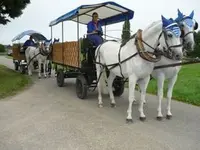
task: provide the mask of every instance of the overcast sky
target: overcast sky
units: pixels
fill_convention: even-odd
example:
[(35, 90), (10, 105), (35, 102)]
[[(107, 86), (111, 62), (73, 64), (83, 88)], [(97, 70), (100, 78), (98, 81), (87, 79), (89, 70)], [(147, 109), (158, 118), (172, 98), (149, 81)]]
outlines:
[[(26, 30), (31, 30), (29, 29), (35, 30), (42, 33), (46, 37), (50, 40), (50, 27), (48, 26), (50, 22), (60, 16), (81, 5), (86, 4), (91, 4), (105, 2), (105, 0), (45, 0), (31, 0), (31, 4), (29, 4), (20, 17), (13, 20), (5, 26), (0, 25), (0, 43), (5, 44), (12, 44), (11, 40), (18, 34)], [(173, 16), (173, 18), (177, 17), (177, 9), (179, 8), (184, 14), (189, 15), (193, 9), (194, 11), (194, 18), (200, 23), (200, 0), (115, 0), (115, 2), (120, 4), (128, 8), (133, 10), (135, 12), (134, 17), (130, 22), (131, 24), (131, 29), (134, 33), (139, 28), (143, 29), (147, 26), (152, 22), (161, 19), (161, 14), (168, 18)], [(76, 24), (73, 22), (64, 22), (64, 41), (76, 40)], [(122, 23), (117, 23), (119, 24), (108, 26), (107, 29), (107, 34), (113, 36), (120, 38), (121, 37)], [(53, 27), (53, 33), (55, 38), (61, 38), (61, 23)], [(86, 26), (81, 24), (80, 31), (80, 37), (86, 32)], [(26, 40), (29, 37), (25, 37), (19, 42)], [(121, 30), (119, 31), (108, 31), (110, 30)]]

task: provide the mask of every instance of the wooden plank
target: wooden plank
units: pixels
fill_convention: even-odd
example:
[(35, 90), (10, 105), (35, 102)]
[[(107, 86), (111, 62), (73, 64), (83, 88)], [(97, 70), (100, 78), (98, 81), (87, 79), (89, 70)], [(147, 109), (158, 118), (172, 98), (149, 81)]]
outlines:
[(78, 61), (79, 61), (78, 56), (79, 51), (77, 47), (78, 46), (78, 42), (74, 41), (70, 41), (72, 42), (68, 42), (64, 44), (64, 64), (67, 65), (75, 67), (79, 67), (78, 64), (79, 64)]
[(63, 64), (62, 55), (63, 57), (62, 50), (62, 43), (56, 43), (54, 44), (53, 44), (52, 59), (53, 62)]
[(63, 45), (63, 54), (62, 51), (62, 43), (57, 43), (53, 45), (53, 50), (52, 54), (53, 62), (62, 64), (68, 66), (76, 67), (80, 67), (80, 62), (79, 64), (80, 59), (78, 58), (80, 50), (79, 52), (78, 47), (78, 42), (76, 41), (72, 41), (68, 42), (64, 42)]
[(18, 44), (14, 44), (12, 47), (13, 54), (11, 55), (13, 55), (13, 59), (18, 60), (25, 60), (25, 55), (21, 54), (20, 55), (20, 50), (21, 46)]

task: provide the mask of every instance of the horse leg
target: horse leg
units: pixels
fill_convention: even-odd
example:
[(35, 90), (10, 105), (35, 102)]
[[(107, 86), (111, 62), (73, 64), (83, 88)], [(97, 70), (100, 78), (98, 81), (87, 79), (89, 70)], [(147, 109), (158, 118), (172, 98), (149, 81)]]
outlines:
[(33, 60), (30, 61), (29, 59), (29, 67), (28, 65), (29, 71), (29, 75), (32, 76), (33, 64)]
[(100, 82), (106, 82), (104, 81), (103, 80), (103, 75), (102, 77), (103, 71), (103, 69), (100, 65), (96, 64), (96, 68), (97, 80), (99, 79), (98, 84), (97, 82), (98, 94), (98, 106), (99, 108), (103, 107), (102, 96), (101, 89), (101, 85), (102, 83)]
[(135, 102), (135, 93), (134, 93), (137, 80), (136, 76), (134, 74), (130, 76), (129, 77), (129, 105), (127, 111), (128, 116), (127, 117), (126, 119), (127, 123), (132, 122), (133, 122), (132, 117), (132, 105), (134, 100)]
[(112, 85), (114, 80), (116, 76), (116, 75), (111, 72), (110, 73), (108, 79), (108, 86), (109, 92), (111, 103), (111, 107), (116, 107), (116, 103), (114, 98)]
[(43, 64), (45, 64), (43, 66), (44, 70), (43, 74), (45, 78), (47, 77), (46, 73), (47, 61), (45, 59)]
[(49, 78), (51, 76), (52, 64), (52, 63), (49, 59), (48, 68), (48, 72)]
[(167, 98), (167, 113), (166, 117), (167, 119), (171, 119), (172, 115), (171, 110), (171, 100), (173, 89), (177, 79), (177, 73), (175, 76), (169, 79), (168, 87)]
[(145, 117), (143, 110), (143, 106), (144, 102), (146, 102), (145, 98), (146, 96), (146, 91), (148, 84), (150, 80), (150, 76), (147, 76), (147, 77), (138, 81), (138, 84), (140, 88), (141, 97), (140, 102), (139, 109), (138, 109), (140, 113), (140, 120), (143, 121), (146, 119), (146, 115)]
[[(38, 65), (39, 69), (38, 76), (39, 80), (41, 77), (41, 59), (38, 60)], [(43, 66), (43, 71), (44, 69), (44, 64)]]
[(31, 63), (29, 58), (26, 59), (28, 66), (27, 65), (28, 71), (28, 75), (31, 76), (32, 75), (31, 68)]
[(161, 102), (163, 98), (163, 92), (164, 82), (165, 78), (163, 74), (162, 73), (159, 77), (158, 75), (157, 84), (157, 91), (158, 89), (157, 93), (159, 104), (157, 110), (158, 111), (157, 120), (162, 120), (163, 116), (161, 110)]

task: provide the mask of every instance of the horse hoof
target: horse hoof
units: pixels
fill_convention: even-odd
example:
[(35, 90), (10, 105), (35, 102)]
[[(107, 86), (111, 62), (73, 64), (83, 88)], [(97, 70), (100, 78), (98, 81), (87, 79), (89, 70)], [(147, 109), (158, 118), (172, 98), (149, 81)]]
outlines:
[(101, 108), (103, 107), (103, 104), (98, 104), (98, 107)]
[(133, 123), (133, 120), (131, 119), (126, 119), (126, 123)]
[(160, 116), (157, 116), (157, 120), (160, 121), (164, 118)]
[(38, 77), (38, 79), (41, 79), (41, 77)]
[(146, 119), (146, 117), (140, 117), (140, 121), (145, 121)]
[(170, 120), (172, 117), (172, 115), (166, 115), (166, 119)]
[(117, 107), (116, 106), (116, 104), (115, 103), (111, 103), (111, 108)]

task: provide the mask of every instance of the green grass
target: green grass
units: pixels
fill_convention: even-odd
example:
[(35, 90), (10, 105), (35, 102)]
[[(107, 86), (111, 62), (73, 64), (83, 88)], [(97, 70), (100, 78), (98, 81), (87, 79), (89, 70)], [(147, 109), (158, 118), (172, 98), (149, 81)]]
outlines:
[[(182, 67), (179, 73), (178, 78), (175, 84), (173, 91), (172, 97), (177, 100), (180, 101), (198, 106), (200, 106), (200, 65), (198, 64), (191, 64), (193, 65), (188, 65), (182, 66)], [(150, 81), (147, 91), (148, 93), (157, 94), (157, 92), (156, 79), (155, 81), (154, 79)], [(166, 98), (167, 90), (167, 86), (168, 82), (166, 81), (165, 80), (164, 91), (164, 95)]]
[(12, 96), (16, 94), (18, 92), (22, 90), (26, 87), (32, 83), (32, 81), (27, 75), (23, 75), (18, 72), (15, 72), (15, 71), (5, 67), (5, 66), (0, 65), (0, 99), (4, 98), (8, 96)]

